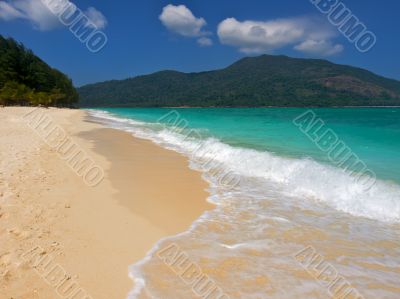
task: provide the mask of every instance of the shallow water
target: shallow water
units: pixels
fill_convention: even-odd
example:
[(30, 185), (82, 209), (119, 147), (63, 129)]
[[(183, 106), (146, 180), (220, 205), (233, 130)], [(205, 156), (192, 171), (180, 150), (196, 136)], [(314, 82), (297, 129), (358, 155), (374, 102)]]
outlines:
[[(400, 298), (400, 264), (400, 174), (398, 169), (400, 142), (400, 109), (315, 109), (316, 114), (334, 131), (377, 177), (376, 183), (366, 190), (354, 177), (355, 172), (343, 171), (292, 122), (307, 109), (178, 109), (178, 114), (169, 114), (173, 109), (124, 109), (90, 110), (91, 115), (109, 126), (127, 131), (138, 137), (149, 139), (167, 148), (173, 149), (189, 157), (192, 168), (202, 171), (204, 177), (210, 184), (210, 201), (216, 204), (216, 208), (195, 221), (187, 232), (160, 241), (144, 260), (130, 267), (131, 274), (136, 280), (136, 286), (129, 298), (297, 298), (362, 298)], [(210, 283), (201, 288), (200, 280)], [(190, 277), (190, 269), (196, 269), (195, 273)]]

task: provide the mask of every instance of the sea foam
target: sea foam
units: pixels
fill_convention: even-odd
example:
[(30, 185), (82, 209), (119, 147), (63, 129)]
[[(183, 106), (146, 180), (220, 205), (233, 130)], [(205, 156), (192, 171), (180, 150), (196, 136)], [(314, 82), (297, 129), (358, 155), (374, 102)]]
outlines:
[[(400, 186), (394, 183), (379, 180), (368, 190), (350, 174), (339, 168), (317, 162), (309, 158), (297, 159), (279, 156), (275, 154), (246, 148), (234, 147), (224, 143), (214, 138), (207, 138), (202, 140), (187, 136), (174, 128), (166, 128), (158, 124), (143, 122), (115, 116), (105, 111), (89, 110), (92, 116), (108, 121), (109, 126), (127, 131), (138, 137), (148, 139), (166, 148), (174, 150), (189, 157), (191, 162), (191, 167), (197, 170), (204, 170), (199, 160), (206, 160), (225, 168), (225, 172), (231, 172), (241, 177), (243, 182), (253, 179), (256, 183), (252, 184), (252, 190), (248, 188), (245, 183), (241, 183), (239, 191), (251, 193), (262, 200), (268, 197), (272, 189), (281, 191), (282, 195), (301, 199), (311, 204), (316, 201), (327, 205), (339, 211), (376, 220), (388, 222), (400, 222)], [(221, 187), (211, 175), (206, 173), (205, 176), (215, 188)], [(213, 203), (219, 203), (214, 198)]]
[[(193, 298), (194, 294), (189, 286), (182, 287), (180, 279), (173, 271), (159, 271), (163, 266), (156, 253), (169, 244), (176, 243), (196, 263), (205, 269), (213, 269), (224, 276), (213, 275), (213, 279), (222, 290), (236, 294), (233, 298), (300, 298), (309, 293), (317, 294), (315, 298), (326, 298), (326, 290), (318, 286), (311, 277), (298, 278), (299, 265), (295, 265), (292, 255), (311, 243), (320, 248), (329, 247), (337, 242), (340, 249), (354, 253), (355, 247), (361, 253), (350, 262), (336, 260), (335, 266), (353, 282), (357, 282), (365, 295), (392, 298), (393, 292), (386, 290), (378, 291), (368, 288), (370, 284), (379, 281), (394, 287), (400, 276), (392, 272), (390, 267), (398, 267), (398, 249), (394, 248), (390, 250), (381, 247), (379, 241), (392, 242), (399, 240), (397, 230), (392, 227), (400, 221), (400, 186), (379, 180), (367, 192), (351, 175), (341, 169), (319, 163), (311, 159), (294, 159), (263, 151), (228, 145), (213, 137), (200, 138), (188, 137), (182, 129), (120, 117), (104, 111), (92, 110), (88, 111), (94, 118), (111, 127), (129, 132), (137, 137), (148, 139), (166, 148), (174, 150), (188, 157), (191, 168), (201, 171), (208, 182), (210, 195), (208, 200), (216, 205), (215, 209), (204, 212), (186, 232), (159, 240), (144, 258), (129, 267), (129, 273), (135, 284), (128, 296), (129, 299), (147, 298)], [(233, 173), (241, 179), (234, 185), (224, 185), (212, 169), (203, 165), (204, 160), (209, 165), (216, 165), (227, 173)], [(369, 262), (388, 266), (389, 270), (362, 268), (358, 265), (354, 266), (352, 262), (364, 262), (366, 253), (370, 255)], [(259, 282), (260, 277), (268, 277), (269, 284), (242, 285), (242, 281)], [(240, 271), (236, 270), (234, 260), (240, 264)]]

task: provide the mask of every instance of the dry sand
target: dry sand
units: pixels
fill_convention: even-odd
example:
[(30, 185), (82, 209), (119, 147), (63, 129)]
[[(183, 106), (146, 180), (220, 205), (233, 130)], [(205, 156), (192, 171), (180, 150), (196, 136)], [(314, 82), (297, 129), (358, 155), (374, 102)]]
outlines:
[(60, 292), (51, 282), (50, 274), (43, 278), (45, 271), (35, 270), (25, 258), (28, 251), (38, 246), (44, 250), (41, 256), (49, 257), (48, 269), (62, 269), (68, 277), (67, 281), (73, 281), (88, 295), (95, 299), (125, 298), (134, 285), (128, 276), (128, 266), (143, 257), (160, 238), (186, 230), (203, 211), (212, 207), (206, 201), (207, 194), (204, 190), (208, 187), (198, 173), (189, 169), (187, 159), (173, 152), (163, 149), (147, 141), (134, 138), (129, 134), (86, 121), (86, 112), (77, 110), (51, 109), (41, 109), (41, 113), (49, 115), (54, 122), (62, 127), (77, 145), (105, 171), (105, 178), (98, 186), (90, 187), (73, 170), (58, 152), (45, 143), (28, 124), (24, 116), (32, 108), (0, 108), (0, 298), (34, 299), (39, 298), (59, 298)]

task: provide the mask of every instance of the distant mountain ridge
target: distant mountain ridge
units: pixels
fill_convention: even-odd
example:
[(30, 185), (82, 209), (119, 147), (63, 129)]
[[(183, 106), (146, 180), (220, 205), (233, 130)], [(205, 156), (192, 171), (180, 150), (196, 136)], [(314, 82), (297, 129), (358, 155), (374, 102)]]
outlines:
[(393, 106), (400, 105), (400, 82), (392, 79), (388, 79), (366, 70), (349, 66), (335, 64), (326, 60), (292, 58), (285, 56), (261, 55), (263, 56), (243, 58), (224, 69), (197, 73), (184, 73), (176, 71), (161, 71), (153, 74), (136, 77), (124, 80), (116, 80), (87, 85), (78, 89), (81, 107), (175, 107), (179, 106), (200, 107), (263, 107), (267, 106), (288, 107), (300, 107), (315, 106), (320, 107), (343, 106)]

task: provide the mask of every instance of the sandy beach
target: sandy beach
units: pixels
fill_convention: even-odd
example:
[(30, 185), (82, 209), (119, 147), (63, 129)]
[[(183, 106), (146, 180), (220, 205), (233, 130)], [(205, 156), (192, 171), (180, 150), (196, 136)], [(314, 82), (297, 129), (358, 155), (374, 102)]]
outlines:
[(0, 299), (400, 299), (400, 72), (399, 45), (397, 41), (400, 1), (377, 2), (316, 0), (296, 2), (285, 0), (245, 2), (195, 1), (104, 1), (0, 0)]
[[(34, 108), (0, 108), (0, 139), (0, 298), (34, 299), (39, 298), (57, 298), (63, 290), (55, 288), (56, 271), (64, 277), (66, 282), (73, 282), (81, 292), (75, 298), (125, 298), (134, 285), (128, 274), (128, 266), (144, 257), (154, 244), (162, 238), (186, 230), (195, 219), (212, 206), (206, 202), (207, 185), (201, 178), (200, 174), (188, 168), (188, 161), (177, 153), (163, 149), (147, 141), (137, 139), (124, 132), (106, 128), (98, 124), (88, 121), (86, 112), (79, 110), (55, 109), (40, 109), (40, 114), (48, 116), (52, 123), (63, 129), (71, 140), (104, 171), (104, 178), (94, 186), (89, 186), (86, 180), (72, 169), (64, 157), (53, 147), (46, 143), (42, 136), (37, 133), (26, 116)], [(48, 263), (33, 267), (30, 258), (39, 247), (41, 256), (48, 258)]]

